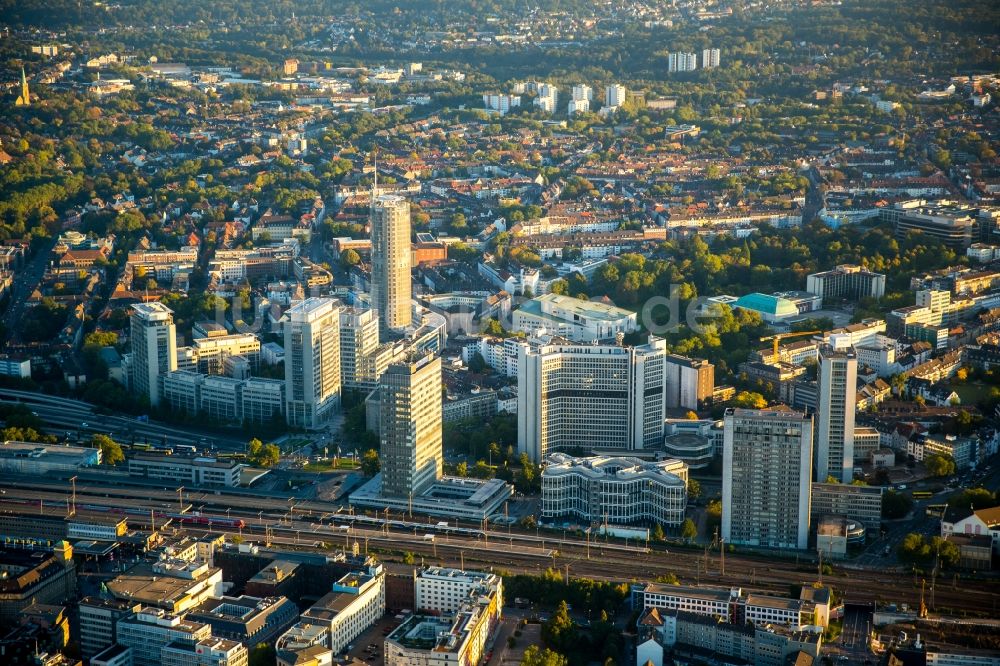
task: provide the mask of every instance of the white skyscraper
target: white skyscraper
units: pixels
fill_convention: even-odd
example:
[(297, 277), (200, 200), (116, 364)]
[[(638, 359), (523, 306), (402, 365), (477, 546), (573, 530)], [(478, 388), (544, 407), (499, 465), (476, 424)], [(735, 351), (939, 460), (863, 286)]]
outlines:
[(673, 72), (694, 71), (697, 66), (697, 59), (695, 53), (679, 52), (672, 52), (668, 54), (668, 72)]
[(283, 321), (285, 348), (286, 414), (288, 425), (311, 429), (322, 426), (339, 406), (341, 397), (340, 351), (340, 302), (329, 298), (309, 298), (292, 306), (287, 312)]
[(360, 389), (364, 358), (373, 353), (379, 347), (379, 323), (377, 313), (374, 309), (344, 308), (340, 314), (340, 349), (342, 386), (346, 389)]
[(371, 300), (373, 309), (377, 309), (382, 331), (399, 331), (409, 326), (412, 320), (411, 305), (411, 226), (409, 202), (401, 196), (383, 195), (374, 198), (370, 218), (372, 245)]
[(720, 50), (716, 48), (710, 48), (702, 50), (702, 68), (706, 69), (719, 67), (720, 63)]
[(177, 369), (176, 332), (172, 311), (160, 302), (134, 304), (131, 319), (131, 388), (136, 395), (147, 395), (152, 406), (159, 404), (160, 395), (159, 378), (167, 373)]
[(534, 105), (540, 108), (547, 113), (553, 113), (556, 109), (558, 105), (558, 88), (549, 83), (544, 83), (537, 86), (538, 95), (534, 101)]
[(850, 483), (853, 479), (854, 455), (854, 441), (857, 381), (857, 357), (852, 347), (840, 349), (825, 344), (820, 348), (817, 387), (818, 392), (816, 449), (815, 454), (816, 481), (825, 482), (830, 475), (842, 483)]
[(586, 101), (588, 102), (593, 101), (594, 92), (591, 86), (583, 84), (573, 85), (572, 92), (572, 101)]
[(607, 107), (618, 107), (625, 103), (627, 95), (627, 90), (624, 85), (617, 84), (613, 84), (606, 87), (604, 105)]
[(518, 448), (535, 461), (541, 461), (548, 453), (580, 447), (586, 450), (596, 448), (633, 450), (662, 445), (666, 392), (666, 346), (663, 340), (651, 337), (647, 344), (634, 347), (562, 343), (535, 346), (525, 343), (520, 346), (518, 357)]
[(807, 548), (810, 520), (813, 420), (811, 416), (789, 410), (764, 410), (730, 409), (725, 413), (724, 428), (721, 536), (727, 543), (778, 548)]

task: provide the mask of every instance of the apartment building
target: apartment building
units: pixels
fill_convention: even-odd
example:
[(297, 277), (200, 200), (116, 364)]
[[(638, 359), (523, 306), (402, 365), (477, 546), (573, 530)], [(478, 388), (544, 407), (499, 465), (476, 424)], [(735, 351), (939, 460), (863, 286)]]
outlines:
[(722, 521), (721, 536), (727, 543), (778, 548), (804, 549), (808, 546), (812, 472), (813, 416), (789, 410), (762, 410), (730, 409), (725, 413), (722, 494)]
[(854, 457), (854, 440), (857, 386), (857, 357), (852, 348), (841, 348), (825, 345), (820, 350), (817, 385), (818, 391), (817, 428), (815, 450), (815, 466), (816, 480), (823, 482), (830, 476), (848, 485), (853, 479)]

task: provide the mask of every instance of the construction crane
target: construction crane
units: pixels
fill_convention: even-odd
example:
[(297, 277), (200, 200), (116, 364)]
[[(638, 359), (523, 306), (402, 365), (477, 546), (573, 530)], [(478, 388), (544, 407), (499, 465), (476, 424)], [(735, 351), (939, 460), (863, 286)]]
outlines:
[(773, 356), (776, 362), (777, 360), (780, 341), (792, 338), (818, 334), (822, 333), (822, 331), (814, 330), (810, 331), (803, 331), (777, 334), (760, 338), (760, 342), (773, 341)]

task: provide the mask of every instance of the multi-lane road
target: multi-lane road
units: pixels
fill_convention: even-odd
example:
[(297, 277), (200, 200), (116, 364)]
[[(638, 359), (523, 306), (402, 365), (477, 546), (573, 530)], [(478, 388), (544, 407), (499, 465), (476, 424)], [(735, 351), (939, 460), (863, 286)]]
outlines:
[[(650, 580), (673, 573), (687, 584), (709, 584), (786, 595), (790, 585), (811, 584), (819, 579), (815, 563), (807, 558), (797, 561), (738, 552), (725, 553), (724, 563), (719, 553), (655, 544), (614, 542), (562, 533), (525, 531), (506, 527), (449, 524), (447, 529), (439, 532), (436, 521), (395, 514), (351, 517), (337, 503), (253, 495), (252, 491), (203, 490), (183, 492), (179, 506), (176, 488), (109, 486), (90, 483), (77, 486), (77, 506), (117, 509), (143, 507), (196, 512), (218, 523), (188, 528), (206, 531), (240, 533), (247, 540), (263, 541), (269, 533), (272, 542), (311, 548), (317, 543), (359, 542), (380, 549), (388, 560), (401, 558), (404, 551), (431, 561), (455, 565), (499, 567), (515, 572), (538, 572), (551, 567), (574, 576), (613, 581)], [(888, 568), (857, 570), (834, 564), (834, 572), (822, 575), (822, 582), (834, 586), (841, 598), (853, 603), (892, 602), (918, 607), (922, 582), (911, 575)], [(936, 606), (970, 613), (994, 615), (1000, 605), (1000, 592), (978, 581), (962, 579), (937, 587)], [(52, 507), (64, 503), (72, 488), (66, 480), (20, 477), (15, 480), (0, 477), (4, 504), (42, 501)], [(242, 529), (231, 524), (238, 515), (244, 522)], [(142, 524), (144, 517), (133, 516), (129, 521)]]

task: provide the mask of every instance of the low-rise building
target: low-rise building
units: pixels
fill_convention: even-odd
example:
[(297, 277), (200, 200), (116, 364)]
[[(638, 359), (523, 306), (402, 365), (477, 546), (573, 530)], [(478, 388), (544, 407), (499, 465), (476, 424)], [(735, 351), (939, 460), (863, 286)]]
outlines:
[(589, 342), (614, 340), (617, 333), (629, 333), (638, 329), (636, 313), (604, 303), (581, 300), (570, 296), (547, 294), (526, 302), (513, 312), (513, 329), (531, 335), (547, 334), (560, 336), (575, 342)]
[(675, 528), (683, 522), (687, 501), (688, 465), (676, 459), (654, 462), (643, 461), (637, 458), (596, 456), (585, 458), (575, 458), (559, 452), (548, 457), (542, 472), (542, 517), (546, 519), (571, 518), (589, 523), (636, 524), (657, 524)]
[(241, 464), (230, 459), (220, 459), (211, 457), (176, 455), (166, 456), (153, 453), (136, 453), (128, 462), (129, 475), (161, 480), (168, 480), (179, 485), (199, 485), (229, 487), (235, 487), (239, 485)]
[(824, 482), (812, 484), (811, 507), (811, 519), (815, 521), (824, 516), (842, 516), (862, 524), (869, 530), (878, 530), (881, 523), (882, 500), (884, 488), (880, 486), (867, 486)]
[(251, 647), (262, 642), (270, 642), (294, 623), (298, 616), (298, 610), (294, 603), (284, 597), (272, 597), (262, 598), (244, 595), (237, 597), (226, 596), (209, 599), (196, 609), (188, 613), (185, 617), (190, 621), (208, 624), (211, 628), (214, 636), (240, 642)]

